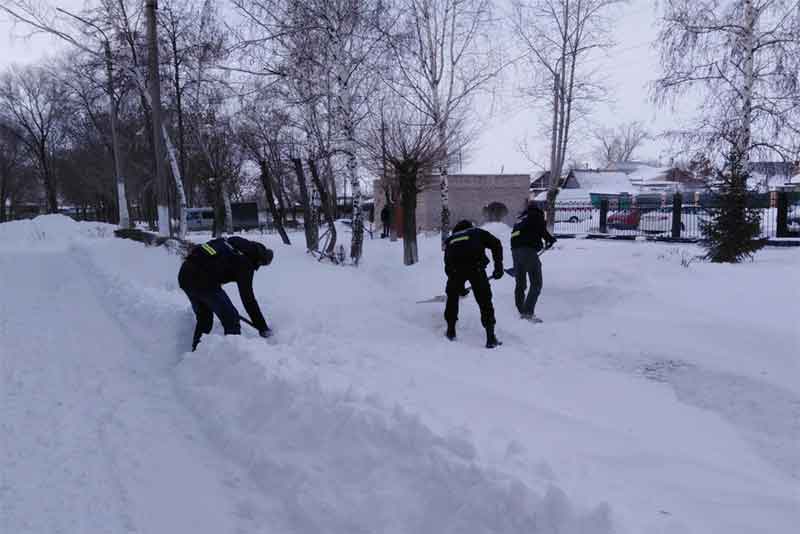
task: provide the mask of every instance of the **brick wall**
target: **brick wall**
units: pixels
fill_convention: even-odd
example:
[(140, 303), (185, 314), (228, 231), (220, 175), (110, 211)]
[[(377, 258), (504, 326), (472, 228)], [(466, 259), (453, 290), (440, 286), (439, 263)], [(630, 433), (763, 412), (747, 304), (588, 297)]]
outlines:
[[(463, 219), (471, 220), (480, 225), (487, 222), (486, 207), (495, 202), (503, 204), (508, 211), (502, 221), (511, 226), (517, 215), (525, 206), (528, 198), (530, 179), (530, 175), (469, 175), (459, 174), (449, 176), (451, 226)], [(438, 175), (427, 178), (423, 191), (417, 196), (417, 226), (419, 231), (431, 231), (438, 230), (440, 226), (441, 201)], [(381, 194), (375, 196), (377, 219), (385, 201), (385, 197)], [(377, 192), (378, 181), (374, 184)]]

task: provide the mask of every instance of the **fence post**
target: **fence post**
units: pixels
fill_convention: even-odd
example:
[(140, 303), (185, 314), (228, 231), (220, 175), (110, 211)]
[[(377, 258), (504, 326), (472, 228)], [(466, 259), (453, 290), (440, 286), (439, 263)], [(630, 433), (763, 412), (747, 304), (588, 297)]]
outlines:
[(608, 199), (601, 199), (600, 204), (599, 227), (599, 233), (607, 233), (607, 217), (609, 205)]
[(779, 191), (777, 194), (776, 237), (789, 237), (788, 226), (788, 194), (784, 191)]
[(671, 234), (673, 239), (679, 239), (681, 236), (681, 223), (682, 211), (682, 196), (680, 192), (676, 192), (673, 197), (672, 216), (672, 225)]

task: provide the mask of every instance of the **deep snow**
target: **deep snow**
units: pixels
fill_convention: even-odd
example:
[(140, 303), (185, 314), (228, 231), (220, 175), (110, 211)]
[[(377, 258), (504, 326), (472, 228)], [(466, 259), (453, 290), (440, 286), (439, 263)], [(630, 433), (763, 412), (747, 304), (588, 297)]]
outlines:
[[(364, 263), (359, 269), (317, 263), (298, 246), (284, 247), (272, 236), (249, 235), (276, 249), (276, 262), (256, 274), (256, 293), (277, 335), (268, 343), (248, 331), (240, 338), (207, 336), (196, 353), (187, 353), (194, 319), (175, 279), (180, 259), (164, 250), (112, 238), (109, 226), (46, 217), (0, 226), (0, 322), (2, 365), (0, 532), (310, 532), (623, 532), (676, 533), (795, 532), (800, 511), (800, 250), (764, 250), (751, 264), (718, 266), (692, 260), (701, 251), (693, 246), (563, 240), (543, 257), (545, 286), (537, 311), (547, 322), (535, 326), (519, 320), (513, 308), (513, 280), (493, 282), (502, 349), (486, 351), (474, 301), (463, 300), (458, 342), (443, 340), (442, 305), (414, 303), (442, 292), (444, 283), (437, 237), (420, 239), (421, 264), (403, 268), (401, 242), (367, 241)], [(509, 228), (490, 227), (507, 245)]]

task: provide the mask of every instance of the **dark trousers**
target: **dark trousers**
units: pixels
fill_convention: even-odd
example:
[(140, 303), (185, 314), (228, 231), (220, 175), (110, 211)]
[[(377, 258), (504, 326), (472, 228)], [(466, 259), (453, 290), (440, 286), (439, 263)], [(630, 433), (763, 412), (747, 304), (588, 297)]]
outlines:
[(193, 350), (195, 349), (202, 335), (210, 333), (213, 326), (213, 315), (217, 316), (222, 324), (226, 335), (241, 335), (241, 329), (238, 311), (222, 288), (218, 287), (211, 289), (195, 289), (183, 287), (189, 299), (197, 321), (193, 341)]
[[(512, 250), (516, 283), (515, 292), (515, 304), (520, 314), (525, 315), (533, 315), (543, 285), (542, 268), (537, 249), (530, 247), (517, 248)], [(530, 282), (530, 291), (526, 294), (528, 282)]]
[(492, 301), (492, 294), (489, 280), (484, 270), (481, 269), (464, 273), (453, 273), (448, 276), (446, 288), (446, 304), (444, 317), (448, 324), (453, 324), (458, 320), (459, 300), (464, 291), (466, 282), (470, 282), (472, 292), (479, 307), (482, 325), (487, 329), (493, 327), (495, 323), (495, 316)]

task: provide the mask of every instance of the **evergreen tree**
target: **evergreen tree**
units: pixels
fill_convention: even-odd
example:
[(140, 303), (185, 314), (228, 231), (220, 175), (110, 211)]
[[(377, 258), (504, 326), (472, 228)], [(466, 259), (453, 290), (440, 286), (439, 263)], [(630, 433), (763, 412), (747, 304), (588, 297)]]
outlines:
[(717, 199), (716, 206), (710, 210), (711, 214), (709, 221), (702, 223), (702, 231), (704, 238), (704, 244), (707, 250), (706, 258), (715, 263), (737, 263), (751, 256), (765, 245), (765, 240), (760, 238), (760, 215), (757, 210), (748, 209), (747, 204), (748, 191), (747, 186), (748, 170), (745, 168), (743, 154), (733, 145), (727, 159), (725, 167), (717, 172), (714, 182), (714, 187)]

